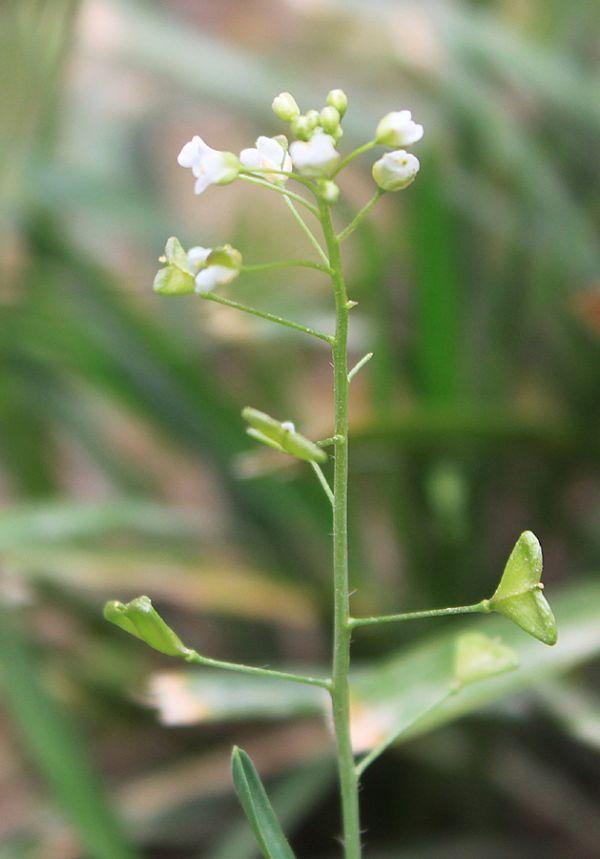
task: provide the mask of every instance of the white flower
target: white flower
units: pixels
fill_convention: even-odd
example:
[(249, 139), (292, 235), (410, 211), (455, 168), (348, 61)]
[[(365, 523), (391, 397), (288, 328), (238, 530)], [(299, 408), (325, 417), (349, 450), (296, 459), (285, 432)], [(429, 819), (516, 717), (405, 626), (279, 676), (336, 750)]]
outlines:
[(194, 273), (198, 272), (204, 265), (208, 257), (212, 251), (212, 248), (206, 248), (199, 246), (194, 246), (188, 250), (187, 255), (188, 261), (191, 268)]
[(316, 133), (307, 141), (294, 141), (290, 147), (290, 153), (293, 164), (301, 174), (314, 177), (327, 176), (332, 172), (340, 156), (335, 147), (333, 138), (329, 135), (324, 133)]
[(283, 92), (274, 98), (272, 105), (272, 109), (276, 116), (282, 120), (288, 122), (292, 120), (299, 115), (300, 111), (297, 103), (292, 95), (288, 92)]
[(420, 168), (420, 164), (417, 158), (404, 150), (400, 150), (384, 154), (373, 166), (372, 171), (373, 177), (378, 186), (385, 191), (393, 191), (400, 190), (408, 186), (415, 178)]
[(408, 146), (417, 142), (423, 137), (424, 131), (423, 126), (414, 122), (410, 111), (405, 110), (388, 113), (379, 123), (376, 130), (376, 142), (382, 144), (394, 147), (399, 146)]
[(197, 134), (189, 142), (184, 145), (179, 154), (177, 160), (180, 165), (186, 168), (190, 168), (197, 180), (195, 184), (195, 194), (201, 194), (210, 184), (227, 184), (235, 180), (238, 176), (240, 167), (239, 160), (233, 153), (215, 150), (208, 146)]
[[(240, 162), (246, 168), (252, 170), (282, 170), (286, 172), (292, 172), (292, 161), (283, 143), (284, 137), (272, 138), (261, 136), (256, 141), (256, 148), (246, 148), (240, 154)], [(280, 184), (287, 182), (287, 177), (276, 173), (268, 173), (264, 177), (273, 183)]]
[(229, 245), (225, 245), (214, 249), (197, 246), (189, 249), (187, 256), (189, 264), (195, 275), (195, 292), (201, 294), (210, 292), (217, 287), (231, 282), (238, 276), (241, 268), (242, 258), (240, 252)]

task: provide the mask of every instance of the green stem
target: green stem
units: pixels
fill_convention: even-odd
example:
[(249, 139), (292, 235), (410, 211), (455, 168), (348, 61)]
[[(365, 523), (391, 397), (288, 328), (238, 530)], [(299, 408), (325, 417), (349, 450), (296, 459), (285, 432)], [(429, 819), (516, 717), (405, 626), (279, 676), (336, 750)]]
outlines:
[(337, 238), (340, 243), (350, 236), (356, 229), (365, 216), (370, 212), (385, 192), (379, 187), (373, 196), (363, 207), (357, 214), (353, 220), (338, 234)]
[(347, 156), (340, 162), (332, 175), (332, 179), (339, 173), (353, 160), (360, 155), (370, 150), (376, 146), (376, 141), (373, 140), (366, 143), (356, 149)]
[(284, 199), (294, 218), (313, 246), (329, 270), (330, 268), (330, 260), (317, 239), (299, 213), (290, 198), (286, 196)]
[(312, 336), (331, 345), (335, 339), (331, 335), (317, 331), (309, 327), (258, 309), (247, 306), (223, 297), (213, 293), (203, 293), (200, 297), (205, 300), (212, 301), (241, 311), (254, 316)]
[(205, 657), (195, 651), (191, 651), (185, 658), (186, 662), (249, 675), (261, 676), (290, 681), (305, 685), (315, 686), (329, 690), (331, 687), (331, 681), (327, 678), (319, 678), (257, 667), (223, 661)]
[(339, 244), (334, 231), (329, 207), (324, 201), (319, 200), (320, 214), (331, 265), (336, 315), (336, 334), (332, 348), (333, 358), (335, 415), (335, 458), (334, 481), (333, 532), (334, 623), (332, 684), (331, 691), (333, 720), (336, 738), (342, 812), (343, 832), (346, 859), (360, 859), (361, 854), (358, 791), (358, 779), (355, 771), (350, 728), (349, 672), (350, 660), (351, 628), (349, 624), (349, 594), (347, 516), (348, 452), (348, 397), (349, 389), (347, 359), (348, 315), (347, 296), (342, 270)]
[(240, 178), (278, 193), (285, 198), (289, 198), (290, 200), (294, 200), (302, 205), (306, 208), (314, 215), (318, 218), (318, 211), (315, 206), (299, 194), (283, 188), (257, 176), (250, 174), (241, 173)]
[(367, 768), (388, 749), (391, 745), (397, 741), (399, 737), (415, 724), (444, 703), (450, 697), (456, 693), (456, 689), (450, 689), (440, 698), (429, 707), (420, 713), (413, 719), (396, 732), (384, 740), (370, 752), (362, 758), (355, 768), (356, 775), (360, 779)]
[(480, 602), (472, 605), (452, 607), (419, 611), (397, 614), (376, 616), (360, 618), (349, 618), (349, 627), (353, 628), (384, 623), (414, 620), (451, 615), (458, 615), (476, 613), (489, 613), (490, 609), (489, 600), (485, 599)]
[(333, 508), (335, 502), (334, 495), (328, 482), (323, 472), (317, 462), (311, 461), (310, 464), (318, 479)]
[(280, 269), (294, 267), (302, 267), (314, 269), (329, 274), (331, 273), (329, 268), (319, 263), (308, 260), (290, 259), (256, 264), (242, 265), (241, 272), (259, 272), (269, 270)]

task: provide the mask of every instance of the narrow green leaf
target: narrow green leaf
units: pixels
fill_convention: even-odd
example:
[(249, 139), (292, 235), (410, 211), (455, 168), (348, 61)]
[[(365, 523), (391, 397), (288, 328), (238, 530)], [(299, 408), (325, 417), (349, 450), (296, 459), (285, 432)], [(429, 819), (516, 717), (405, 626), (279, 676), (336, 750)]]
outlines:
[(259, 776), (249, 756), (238, 747), (234, 747), (232, 755), (232, 771), (235, 788), (247, 818), (252, 828), (265, 859), (294, 859), (294, 855), (287, 841), (273, 810)]

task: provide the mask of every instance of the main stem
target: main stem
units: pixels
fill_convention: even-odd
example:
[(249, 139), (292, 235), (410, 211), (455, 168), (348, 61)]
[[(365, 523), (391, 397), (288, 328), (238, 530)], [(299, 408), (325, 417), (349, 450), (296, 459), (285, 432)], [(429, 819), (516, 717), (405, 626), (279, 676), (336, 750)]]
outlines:
[(340, 246), (334, 231), (329, 206), (320, 200), (319, 207), (328, 253), (335, 299), (336, 325), (335, 339), (332, 345), (334, 380), (335, 428), (335, 449), (333, 527), (334, 627), (332, 685), (331, 692), (333, 719), (337, 744), (337, 752), (341, 799), (345, 855), (346, 859), (360, 859), (361, 854), (358, 791), (358, 778), (355, 770), (350, 728), (349, 676), (351, 635), (349, 601), (347, 513), (348, 453), (348, 394), (349, 388), (347, 358), (348, 318), (347, 294), (341, 266)]

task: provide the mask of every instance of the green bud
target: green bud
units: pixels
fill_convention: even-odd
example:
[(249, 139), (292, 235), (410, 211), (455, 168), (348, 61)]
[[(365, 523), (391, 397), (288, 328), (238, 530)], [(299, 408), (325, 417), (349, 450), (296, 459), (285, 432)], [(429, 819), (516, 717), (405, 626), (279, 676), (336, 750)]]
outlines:
[(333, 134), (335, 133), (339, 126), (341, 117), (337, 109), (332, 106), (327, 106), (322, 109), (320, 115), (320, 122), (321, 126), (326, 133)]
[(280, 422), (265, 413), (247, 406), (242, 412), (242, 416), (251, 426), (246, 432), (256, 440), (273, 448), (305, 461), (324, 462), (328, 459), (325, 452), (311, 441), (298, 433), (290, 422)]
[(332, 180), (318, 180), (317, 184), (319, 196), (326, 202), (332, 205), (338, 201), (340, 193), (339, 187)]
[(336, 129), (332, 132), (331, 136), (333, 137), (335, 143), (336, 143), (340, 140), (344, 133), (343, 128), (339, 124)]
[(155, 292), (165, 295), (181, 295), (193, 293), (195, 287), (194, 274), (190, 265), (187, 254), (176, 237), (170, 237), (166, 243), (164, 256), (160, 258), (160, 262), (168, 262), (167, 266), (159, 270), (154, 279), (153, 288)]
[(493, 596), (489, 601), (490, 610), (500, 613), (518, 625), (526, 632), (546, 644), (553, 645), (557, 642), (557, 630), (555, 618), (542, 592), (541, 576), (543, 565), (541, 546), (535, 535), (527, 530), (519, 538), (508, 560), (500, 582)]
[(320, 116), (319, 112), (315, 109), (311, 109), (306, 112), (305, 117), (309, 127), (312, 130), (316, 129), (320, 123)]
[(346, 112), (348, 104), (348, 100), (346, 95), (342, 89), (333, 89), (328, 93), (326, 101), (327, 105), (334, 107), (338, 112), (341, 119)]
[(125, 604), (117, 601), (108, 602), (104, 609), (104, 618), (130, 634), (142, 640), (151, 647), (166, 655), (186, 657), (190, 652), (153, 607), (150, 599), (146, 596), (141, 596)]
[(519, 664), (519, 657), (513, 649), (479, 632), (468, 632), (458, 637), (456, 642), (454, 672), (455, 682), (458, 688), (517, 668)]
[(314, 128), (310, 123), (306, 117), (301, 115), (293, 119), (290, 126), (292, 132), (298, 140), (308, 141)]
[(292, 95), (288, 92), (283, 92), (275, 97), (272, 103), (272, 109), (277, 117), (286, 122), (290, 122), (300, 115), (300, 110), (297, 103)]

